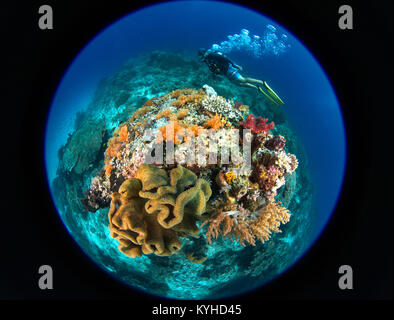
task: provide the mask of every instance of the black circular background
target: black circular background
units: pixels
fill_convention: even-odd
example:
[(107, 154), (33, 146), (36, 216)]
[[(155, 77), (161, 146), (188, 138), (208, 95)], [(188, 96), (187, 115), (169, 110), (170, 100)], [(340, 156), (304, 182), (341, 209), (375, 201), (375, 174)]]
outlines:
[[(257, 300), (330, 299), (362, 300), (367, 299), (393, 299), (394, 295), (394, 242), (391, 237), (393, 223), (390, 195), (392, 188), (389, 174), (392, 161), (389, 157), (392, 136), (391, 132), (390, 64), (394, 27), (391, 15), (394, 6), (388, 2), (378, 1), (367, 3), (346, 1), (354, 10), (354, 30), (342, 30), (338, 28), (338, 7), (344, 3), (336, 1), (315, 2), (301, 1), (275, 1), (260, 3), (242, 1), (243, 5), (259, 10), (284, 26), (302, 40), (313, 53), (326, 71), (338, 96), (344, 116), (348, 143), (347, 167), (343, 190), (332, 218), (320, 238), (309, 252), (292, 268), (276, 280), (258, 290), (228, 302), (258, 307)], [(160, 303), (156, 298), (136, 292), (116, 281), (94, 265), (75, 244), (62, 225), (54, 207), (46, 183), (43, 156), (43, 141), (47, 112), (57, 86), (64, 72), (75, 56), (94, 35), (121, 16), (149, 3), (140, 1), (81, 2), (82, 1), (30, 1), (22, 6), (16, 2), (2, 3), (2, 59), (5, 70), (2, 74), (3, 101), (2, 142), (2, 196), (3, 200), (2, 219), (3, 252), (0, 267), (0, 299), (125, 299), (147, 304), (145, 312), (150, 315), (151, 305)], [(37, 283), (39, 265), (50, 264), (54, 270), (54, 290), (39, 290)], [(54, 29), (43, 31), (38, 28), (38, 7), (43, 4), (50, 4), (54, 11)], [(354, 290), (339, 290), (338, 285), (338, 267), (344, 264), (352, 265), (354, 273)]]

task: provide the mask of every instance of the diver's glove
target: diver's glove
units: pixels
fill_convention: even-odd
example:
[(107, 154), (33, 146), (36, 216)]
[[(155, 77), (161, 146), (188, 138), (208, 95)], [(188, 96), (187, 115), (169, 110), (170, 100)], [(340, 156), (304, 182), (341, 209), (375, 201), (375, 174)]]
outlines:
[(265, 95), (268, 99), (276, 105), (283, 105), (284, 103), (280, 97), (274, 92), (267, 83), (266, 81), (263, 81), (264, 85), (264, 89), (268, 92), (265, 92), (259, 85), (258, 87), (259, 91)]

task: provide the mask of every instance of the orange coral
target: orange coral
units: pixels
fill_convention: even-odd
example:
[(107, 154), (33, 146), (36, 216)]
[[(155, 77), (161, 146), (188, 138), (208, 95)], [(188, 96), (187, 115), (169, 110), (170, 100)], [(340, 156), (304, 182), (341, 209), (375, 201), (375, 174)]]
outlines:
[(196, 125), (191, 125), (193, 126), (187, 127), (190, 129), (194, 136), (198, 136), (199, 132), (199, 130), (204, 130), (204, 128), (200, 126)]
[(178, 98), (181, 93), (181, 91), (182, 90), (178, 89), (173, 91), (170, 93), (171, 98)]
[(111, 173), (113, 169), (113, 166), (110, 164), (108, 164), (104, 167), (106, 176), (110, 176)]
[(113, 136), (115, 137), (110, 138), (108, 142), (108, 147), (106, 150), (107, 159), (106, 160), (116, 157), (118, 157), (119, 158), (121, 154), (120, 152), (122, 147), (122, 142), (121, 142), (119, 137), (117, 136)]
[[(185, 128), (181, 125), (180, 125), (178, 121), (175, 120), (171, 120), (167, 125), (159, 128), (160, 133), (161, 131), (161, 140), (159, 135), (157, 141), (157, 142), (168, 141), (170, 141), (174, 143), (174, 144), (178, 144), (182, 142), (179, 138), (183, 136), (185, 131)], [(166, 135), (169, 134), (168, 136)]]
[(173, 105), (179, 108), (179, 107), (183, 107), (186, 103), (191, 102), (192, 102), (193, 99), (192, 98), (191, 100), (192, 96), (187, 96), (183, 94), (182, 95), (178, 97), (178, 99), (172, 102), (172, 106)]
[(148, 100), (144, 103), (143, 107), (148, 107), (152, 106), (157, 98), (155, 97), (152, 98)]
[(172, 105), (178, 108), (180, 108), (184, 106), (185, 104), (189, 103), (193, 103), (198, 104), (201, 102), (202, 98), (202, 96), (198, 94), (193, 94), (187, 95), (183, 94), (179, 96), (178, 99), (172, 102)]
[(169, 141), (175, 143), (173, 144), (178, 144), (182, 143), (183, 139), (188, 142), (191, 136), (197, 136), (199, 130), (204, 128), (197, 125), (189, 126), (178, 121), (177, 122), (176, 116), (172, 116), (170, 122), (165, 126), (158, 128), (162, 136), (158, 135), (155, 142), (159, 143), (163, 141)]
[(223, 127), (224, 125), (221, 115), (216, 114), (216, 115), (209, 119), (204, 123), (204, 127), (209, 128), (213, 128), (211, 129), (217, 130)]
[(128, 132), (127, 125), (125, 125), (121, 127), (119, 131), (119, 137), (120, 141), (125, 142), (127, 142), (129, 134)]
[(171, 111), (170, 109), (166, 109), (166, 110), (161, 111), (156, 115), (156, 119), (159, 119), (165, 117), (169, 117), (170, 113), (171, 115)]
[(177, 114), (177, 119), (182, 119), (186, 117), (188, 113), (188, 109), (181, 109)]

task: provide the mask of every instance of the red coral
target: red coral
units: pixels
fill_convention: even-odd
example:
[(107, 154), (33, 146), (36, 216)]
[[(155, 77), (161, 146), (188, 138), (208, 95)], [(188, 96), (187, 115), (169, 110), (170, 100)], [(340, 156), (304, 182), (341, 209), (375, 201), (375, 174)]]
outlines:
[(260, 116), (256, 119), (253, 114), (249, 114), (246, 120), (247, 121), (241, 121), (240, 123), (243, 127), (247, 129), (251, 129), (252, 133), (258, 133), (263, 132), (267, 133), (269, 130), (274, 128), (274, 121), (269, 124), (267, 124), (268, 119), (263, 118)]

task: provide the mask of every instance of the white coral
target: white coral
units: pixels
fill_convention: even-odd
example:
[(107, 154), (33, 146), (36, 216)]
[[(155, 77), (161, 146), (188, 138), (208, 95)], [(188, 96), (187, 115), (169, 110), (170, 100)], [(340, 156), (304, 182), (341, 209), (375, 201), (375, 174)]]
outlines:
[(203, 88), (205, 91), (207, 95), (211, 97), (211, 96), (216, 97), (217, 95), (216, 91), (211, 87), (209, 85), (205, 84), (203, 87)]
[[(294, 155), (290, 154), (286, 154), (283, 150), (277, 153), (277, 158), (276, 163), (282, 171), (283, 169), (284, 171), (284, 172), (289, 174), (293, 172), (297, 168), (298, 164), (298, 162)], [(296, 161), (296, 163), (293, 162)]]

